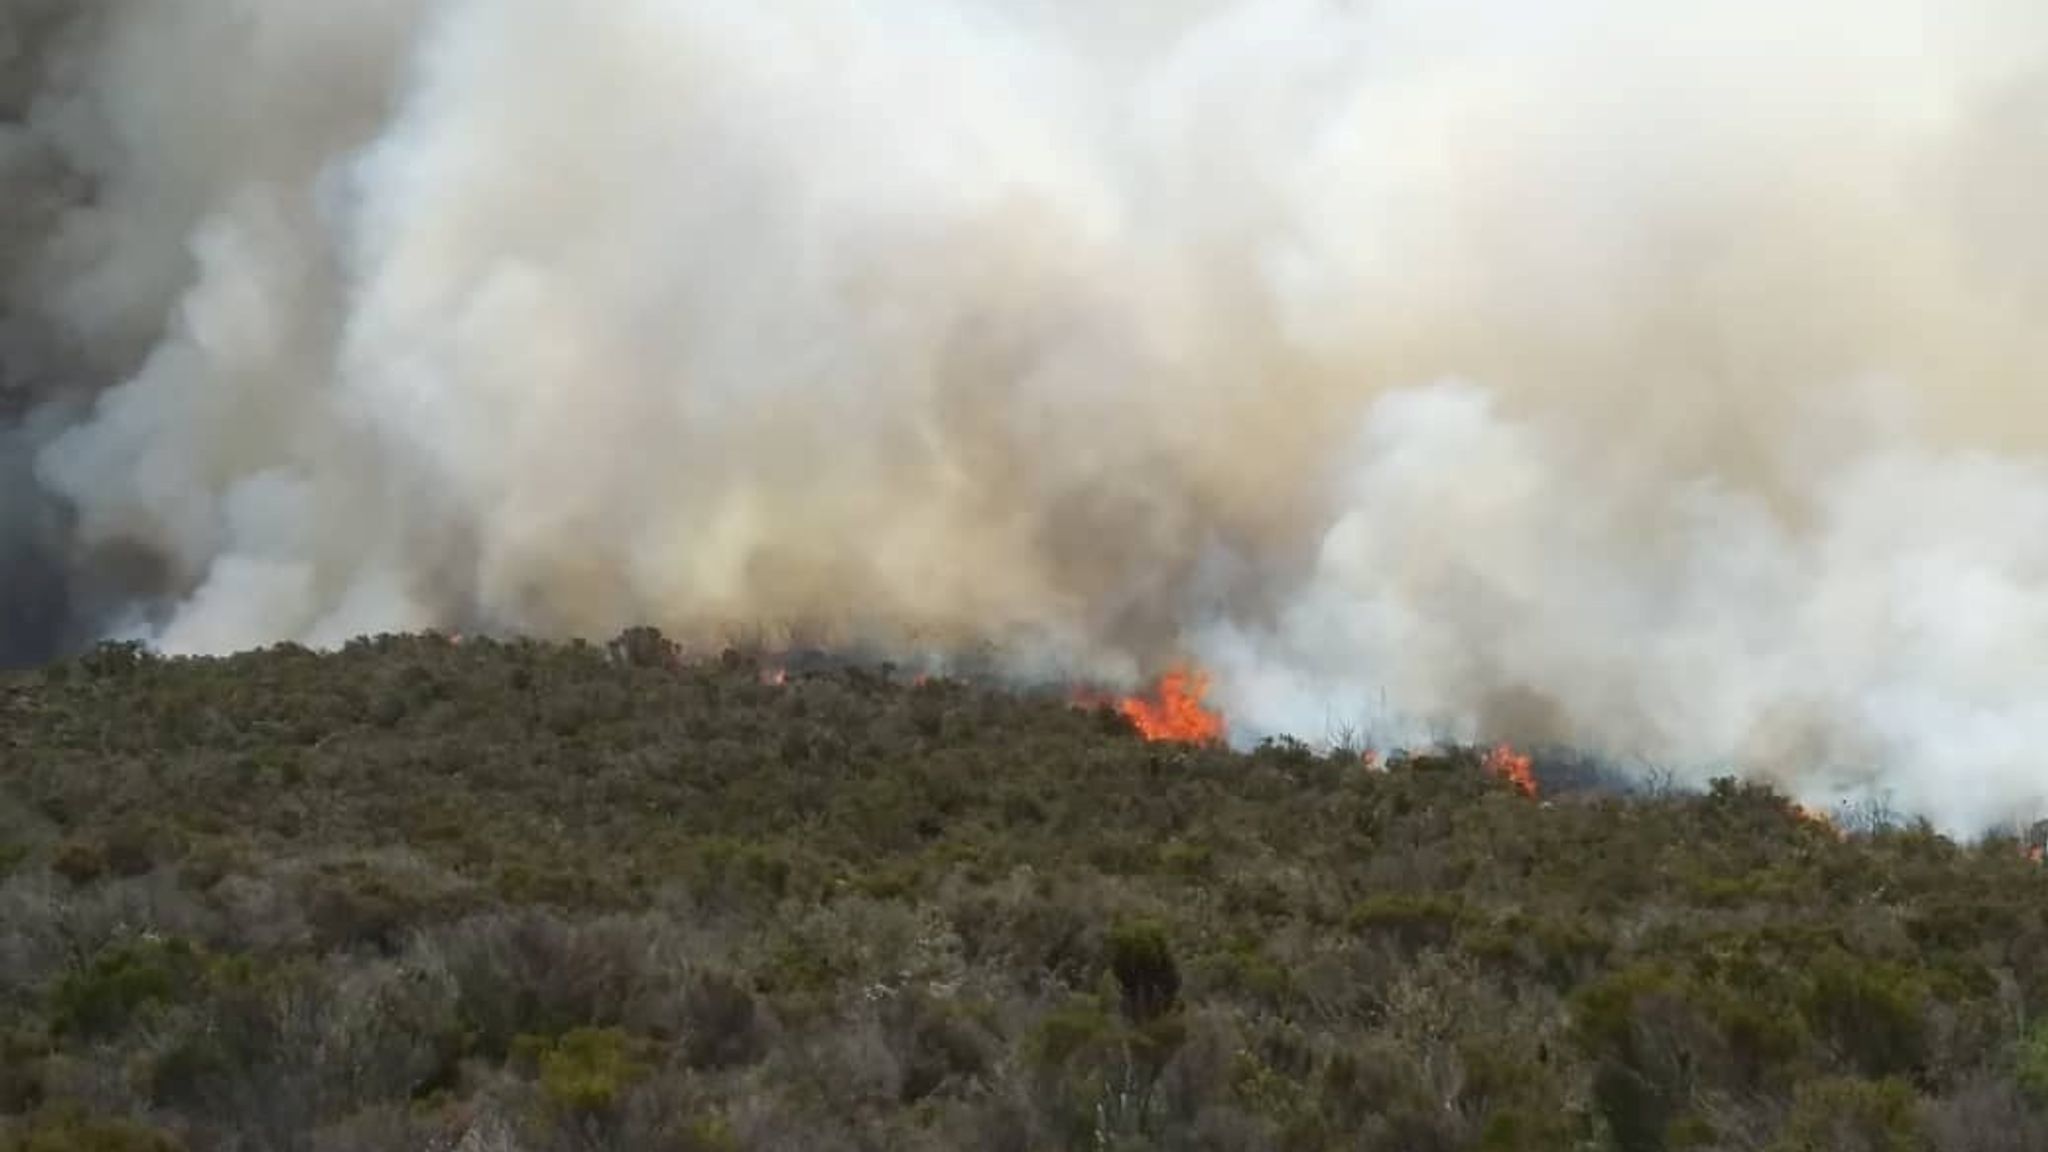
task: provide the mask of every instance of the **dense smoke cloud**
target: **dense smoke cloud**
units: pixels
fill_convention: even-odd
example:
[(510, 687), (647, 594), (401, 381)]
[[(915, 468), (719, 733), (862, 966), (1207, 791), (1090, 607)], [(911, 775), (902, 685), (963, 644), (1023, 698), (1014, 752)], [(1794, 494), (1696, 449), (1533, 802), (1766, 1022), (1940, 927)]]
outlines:
[(1048, 0), (624, 0), (596, 7), (537, 0), (106, 2), (0, 14), (6, 231), (8, 411), (42, 415), (4, 443), (9, 596), (90, 605), (97, 625), (193, 652), (438, 625), (599, 636), (642, 621), (700, 641), (767, 625), (921, 651), (989, 644), (1025, 673), (1131, 677), (1197, 658), (1245, 736), (1364, 723), (1390, 740), (1481, 735), (1564, 742), (1700, 774), (1736, 769), (1782, 775), (1805, 796), (1871, 786), (1955, 829), (2034, 813), (2048, 791), (2048, 405), (2035, 351), (2048, 316), (2048, 16), (2033, 0), (1659, 0), (1195, 0), (1115, 6)]

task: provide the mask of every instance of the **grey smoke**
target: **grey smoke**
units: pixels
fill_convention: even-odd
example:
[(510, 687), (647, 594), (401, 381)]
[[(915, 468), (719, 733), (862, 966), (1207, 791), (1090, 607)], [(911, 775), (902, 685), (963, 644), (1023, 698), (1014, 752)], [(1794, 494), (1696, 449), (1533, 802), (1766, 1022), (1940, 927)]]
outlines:
[[(592, 9), (544, 0), (273, 0), (199, 5), (113, 0), (0, 15), (9, 126), (0, 141), (9, 312), (0, 336), (13, 408), (60, 424), (7, 455), (9, 597), (79, 600), (88, 579), (129, 592), (85, 608), (101, 627), (196, 653), (443, 624), (597, 636), (643, 621), (699, 642), (766, 625), (912, 652), (991, 644), (1022, 674), (1137, 678), (1181, 657), (1209, 665), (1238, 732), (1319, 734), (1335, 716), (1386, 734), (1558, 740), (1681, 770), (1774, 773), (1808, 799), (1874, 788), (1956, 830), (2037, 812), (2048, 792), (2048, 404), (2035, 349), (2048, 317), (2048, 11), (2023, 0), (1656, 0), (1203, 0), (1100, 6), (1069, 0), (624, 0)], [(10, 637), (49, 613), (9, 608)]]

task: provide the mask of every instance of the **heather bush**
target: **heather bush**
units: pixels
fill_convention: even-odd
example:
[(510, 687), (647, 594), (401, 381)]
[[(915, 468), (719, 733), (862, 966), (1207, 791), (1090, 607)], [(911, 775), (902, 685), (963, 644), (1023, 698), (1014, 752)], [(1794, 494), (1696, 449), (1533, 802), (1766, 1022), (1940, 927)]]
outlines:
[(2012, 838), (1960, 845), (1881, 811), (1843, 813), (1845, 836), (1810, 822), (1767, 786), (1730, 780), (1619, 793), (1583, 760), (1537, 758), (1544, 803), (1493, 777), (1476, 749), (1395, 758), (1382, 769), (1280, 740), (1248, 753), (1145, 744), (1119, 715), (1039, 694), (749, 649), (700, 662), (652, 630), (604, 646), (378, 636), (323, 656), (290, 647), (223, 660), (172, 660), (117, 646), (4, 682), (12, 740), (0, 744), (0, 1150), (205, 1148), (499, 1152), (900, 1148), (1629, 1152), (1637, 1150), (2022, 1152), (2048, 1143), (2048, 878)]

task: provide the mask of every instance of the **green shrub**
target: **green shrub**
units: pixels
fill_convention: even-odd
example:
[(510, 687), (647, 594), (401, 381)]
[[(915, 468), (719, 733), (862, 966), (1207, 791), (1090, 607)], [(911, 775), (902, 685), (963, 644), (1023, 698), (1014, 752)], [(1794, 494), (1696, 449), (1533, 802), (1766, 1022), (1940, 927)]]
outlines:
[(1829, 1079), (1802, 1083), (1796, 1090), (1793, 1112), (1778, 1139), (1771, 1145), (1770, 1152), (1927, 1152), (1929, 1145), (1920, 1125), (1918, 1102), (1910, 1086), (1902, 1080)]
[(1572, 1152), (1585, 1146), (1585, 1133), (1579, 1119), (1554, 1104), (1547, 1106), (1540, 1104), (1512, 1105), (1494, 1110), (1489, 1114), (1481, 1130), (1478, 1146), (1480, 1152)]
[(48, 1053), (48, 1045), (42, 1037), (25, 1029), (0, 1031), (0, 1116), (19, 1114), (33, 1109), (43, 1101), (42, 1059)]
[(0, 1152), (183, 1152), (186, 1146), (172, 1134), (125, 1119), (88, 1116), (84, 1108), (75, 1103), (45, 1108), (32, 1117), (25, 1129), (11, 1138), (0, 1129)]
[(594, 1115), (610, 1112), (618, 1106), (626, 1093), (652, 1072), (651, 1053), (645, 1042), (637, 1042), (618, 1029), (578, 1028), (550, 1042), (534, 1043), (530, 1038), (525, 1046), (535, 1053), (539, 1082), (546, 1100), (556, 1108), (572, 1115)]
[(2038, 1106), (2048, 1107), (2048, 1019), (2034, 1021), (2017, 1044), (2014, 1061), (2016, 1082)]
[(1442, 895), (1393, 893), (1373, 896), (1355, 905), (1348, 916), (1349, 927), (1362, 934), (1384, 936), (1394, 941), (1405, 951), (1412, 953), (1432, 948), (1445, 948), (1452, 942), (1465, 918), (1465, 910), (1458, 899)]
[(1609, 976), (1584, 989), (1574, 998), (1572, 1015), (1575, 1040), (1593, 1061), (1592, 1092), (1594, 1110), (1604, 1123), (1618, 1152), (1658, 1152), (1666, 1146), (1669, 1129), (1681, 1116), (1698, 1036), (1686, 999), (1688, 988), (1674, 973), (1660, 966), (1640, 965)]
[(1117, 925), (1109, 934), (1107, 944), (1109, 966), (1121, 989), (1123, 1011), (1127, 1019), (1140, 1024), (1154, 1020), (1178, 1008), (1182, 978), (1168, 942), (1165, 927), (1155, 920), (1138, 920)]
[(1026, 1041), (1026, 1051), (1041, 1068), (1052, 1069), (1066, 1064), (1078, 1055), (1112, 1042), (1120, 1034), (1116, 1021), (1105, 1013), (1097, 1002), (1088, 998), (1077, 998), (1062, 1006), (1052, 1010), (1040, 1018)]
[(1927, 1056), (1926, 1015), (1929, 996), (1921, 980), (1894, 965), (1869, 963), (1843, 953), (1834, 953), (1815, 961), (1810, 974), (1811, 985), (1802, 1008), (1816, 1031), (1831, 1038), (1848, 1065), (1875, 1079), (1910, 1073), (1922, 1067)]
[(190, 995), (201, 983), (205, 961), (190, 943), (176, 939), (164, 941), (146, 939), (109, 948), (95, 957), (85, 969), (66, 974), (56, 985), (50, 998), (53, 1021), (57, 1031), (95, 1037), (109, 1035), (124, 1029), (149, 1007), (168, 1005)]

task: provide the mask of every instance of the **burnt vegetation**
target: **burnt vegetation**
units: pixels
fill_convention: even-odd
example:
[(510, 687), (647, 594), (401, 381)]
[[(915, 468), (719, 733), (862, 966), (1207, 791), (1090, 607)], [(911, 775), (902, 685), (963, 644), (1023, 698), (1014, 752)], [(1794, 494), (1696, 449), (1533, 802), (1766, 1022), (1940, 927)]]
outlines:
[(2048, 879), (2012, 837), (1959, 846), (1923, 828), (1881, 822), (1843, 838), (1766, 789), (1723, 781), (1703, 793), (1565, 791), (1539, 804), (1485, 771), (1478, 751), (1366, 767), (1357, 756), (1277, 743), (1249, 754), (1146, 743), (1114, 712), (865, 666), (794, 669), (777, 684), (747, 655), (690, 663), (650, 632), (604, 647), (380, 637), (325, 656), (287, 647), (222, 661), (162, 661), (120, 646), (0, 682), (0, 1150), (68, 1150), (1109, 1149), (1661, 1150), (2016, 1152), (2048, 1146)]

